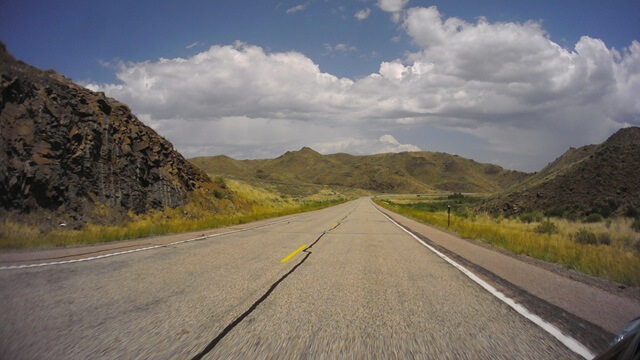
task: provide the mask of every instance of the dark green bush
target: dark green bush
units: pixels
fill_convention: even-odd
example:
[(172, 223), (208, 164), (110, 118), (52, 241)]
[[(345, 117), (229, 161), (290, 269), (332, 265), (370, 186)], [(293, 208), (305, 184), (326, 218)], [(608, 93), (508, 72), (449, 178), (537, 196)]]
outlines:
[(598, 214), (605, 218), (610, 216), (613, 211), (615, 211), (615, 208), (612, 208), (607, 205), (603, 204), (599, 204), (595, 206), (594, 206), (591, 211), (588, 211), (593, 214)]
[(628, 206), (624, 214), (627, 217), (634, 218), (638, 217), (639, 214), (637, 209), (636, 208), (632, 206)]
[(225, 195), (221, 192), (217, 190), (214, 190), (214, 194), (215, 198), (220, 199), (222, 199), (224, 196)]
[(589, 215), (582, 221), (585, 223), (594, 223), (603, 221), (604, 219), (602, 215), (598, 213), (593, 213)]
[(534, 230), (537, 233), (543, 234), (547, 234), (549, 235), (558, 233), (558, 227), (551, 221), (547, 219), (539, 224)]
[(602, 233), (597, 235), (597, 243), (601, 245), (609, 245), (612, 243), (612, 239), (610, 234), (608, 233)]
[(526, 223), (536, 222), (540, 222), (543, 218), (544, 216), (542, 213), (538, 212), (528, 212), (520, 215), (520, 220)]
[(575, 222), (576, 221), (579, 219), (579, 215), (575, 212), (574, 213), (573, 211), (566, 214), (565, 217), (567, 220)]
[(593, 244), (591, 245), (597, 244), (598, 240), (596, 234), (591, 231), (587, 229), (582, 228), (575, 234), (574, 235), (575, 241), (584, 244)]
[(447, 199), (463, 199), (464, 197), (465, 196), (461, 193), (457, 193), (455, 192), (452, 194), (447, 196)]
[(564, 208), (560, 207), (553, 207), (555, 208), (551, 208), (544, 211), (544, 215), (548, 217), (559, 217), (557, 218), (563, 217), (564, 213)]

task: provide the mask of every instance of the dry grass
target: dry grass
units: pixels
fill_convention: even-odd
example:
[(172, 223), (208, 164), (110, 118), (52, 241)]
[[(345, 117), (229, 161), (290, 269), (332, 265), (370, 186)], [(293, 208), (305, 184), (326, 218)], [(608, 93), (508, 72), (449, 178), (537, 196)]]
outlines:
[[(322, 189), (316, 193), (304, 197), (296, 198), (285, 196), (236, 180), (224, 179), (229, 191), (221, 192), (217, 185), (198, 189), (192, 195), (187, 205), (172, 209), (167, 207), (162, 211), (153, 211), (139, 215), (129, 213), (125, 221), (114, 225), (98, 225), (89, 223), (79, 230), (61, 228), (45, 231), (33, 225), (18, 223), (4, 218), (0, 224), (0, 249), (66, 246), (104, 242), (200, 230), (245, 223), (258, 220), (320, 209), (341, 203), (356, 197), (357, 194), (344, 194), (326, 189)], [(97, 207), (94, 212), (107, 214), (108, 209)]]
[[(590, 275), (601, 277), (632, 286), (640, 286), (640, 235), (631, 228), (631, 219), (619, 218), (599, 223), (587, 224), (559, 219), (551, 219), (559, 231), (554, 234), (542, 234), (535, 231), (539, 223), (525, 223), (517, 219), (507, 219), (482, 213), (472, 215), (466, 218), (453, 215), (449, 230), (465, 238), (479, 240), (501, 248), (542, 260), (557, 263), (568, 268), (572, 268)], [(376, 199), (376, 203), (400, 214), (446, 229), (447, 225), (447, 212), (431, 212), (418, 210), (407, 204), (400, 204), (392, 201)], [(612, 244), (583, 244), (575, 241), (575, 234), (581, 229), (587, 229), (598, 235), (607, 233)]]

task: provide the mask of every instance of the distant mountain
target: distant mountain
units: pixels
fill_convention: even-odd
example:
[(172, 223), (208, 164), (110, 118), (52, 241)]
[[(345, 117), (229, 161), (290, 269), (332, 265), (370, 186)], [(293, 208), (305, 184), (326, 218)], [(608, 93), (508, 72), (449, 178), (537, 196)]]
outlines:
[(290, 151), (275, 159), (255, 160), (236, 160), (226, 156), (200, 157), (189, 160), (208, 173), (245, 178), (255, 178), (285, 182), (300, 182), (327, 185), (335, 185), (359, 188), (376, 192), (397, 193), (422, 193), (443, 190), (461, 192), (494, 192), (503, 190), (525, 178), (527, 174), (515, 171), (506, 170), (496, 165), (480, 163), (454, 155), (429, 152), (409, 152), (356, 156), (342, 153), (329, 155), (323, 155), (307, 147), (297, 151)]
[(80, 86), (52, 70), (43, 71), (17, 60), (0, 45), (0, 210), (27, 213), (43, 210), (66, 214), (81, 222), (98, 204), (119, 211), (141, 213), (151, 209), (161, 209), (166, 206), (175, 207), (185, 203), (187, 194), (201, 182), (210, 182), (208, 176), (185, 160), (173, 147), (171, 143), (138, 120), (125, 104)]
[(632, 127), (619, 130), (602, 144), (585, 146), (577, 149), (572, 148), (542, 170), (513, 187), (503, 194), (497, 195), (486, 202), (483, 207), (490, 211), (520, 212), (526, 210), (554, 210), (558, 213), (574, 213), (578, 215), (597, 213), (604, 215), (624, 213), (629, 207), (640, 210), (640, 127)]

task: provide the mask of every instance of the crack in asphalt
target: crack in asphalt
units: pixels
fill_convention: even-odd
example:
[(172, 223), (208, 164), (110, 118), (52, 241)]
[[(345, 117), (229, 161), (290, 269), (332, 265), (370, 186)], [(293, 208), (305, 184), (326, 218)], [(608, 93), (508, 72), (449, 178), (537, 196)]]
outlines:
[(258, 307), (261, 303), (265, 301), (280, 283), (282, 282), (307, 260), (312, 253), (310, 250), (321, 238), (329, 232), (337, 228), (353, 211), (353, 208), (350, 212), (337, 222), (337, 224), (328, 230), (324, 231), (317, 239), (302, 251), (306, 254), (303, 259), (290, 270), (271, 285), (267, 291), (244, 312), (222, 330), (203, 350), (192, 358), (194, 360), (198, 360), (203, 358), (207, 354), (215, 348), (220, 341)]

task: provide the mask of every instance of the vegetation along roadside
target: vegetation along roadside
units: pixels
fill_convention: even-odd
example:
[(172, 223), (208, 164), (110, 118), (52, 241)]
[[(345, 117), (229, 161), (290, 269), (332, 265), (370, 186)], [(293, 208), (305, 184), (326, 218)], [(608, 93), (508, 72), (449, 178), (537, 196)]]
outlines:
[[(481, 200), (477, 197), (461, 194), (421, 196), (389, 196), (374, 198), (376, 203), (394, 212), (437, 227), (451, 231), (464, 238), (478, 240), (520, 254), (561, 265), (594, 276), (606, 278), (626, 285), (640, 286), (640, 219), (624, 216), (608, 219), (597, 219), (587, 218), (570, 220), (562, 218), (545, 217), (543, 213), (532, 212), (506, 218), (501, 215), (495, 216), (488, 213), (475, 211), (473, 205)], [(451, 224), (447, 225), (447, 206), (451, 206)]]
[[(360, 193), (339, 192), (326, 187), (319, 187), (313, 192), (298, 196), (285, 195), (240, 181), (217, 176), (213, 178), (214, 182), (196, 189), (191, 195), (186, 205), (142, 214), (135, 214), (130, 211), (119, 224), (98, 224), (90, 222), (77, 230), (69, 227), (43, 228), (26, 223), (15, 222), (7, 217), (0, 222), (0, 249), (9, 249), (47, 247), (80, 245), (201, 230), (245, 223), (258, 220), (322, 209), (345, 202), (360, 196)], [(100, 211), (109, 212), (109, 208), (104, 207), (95, 209), (92, 218), (100, 218)]]

